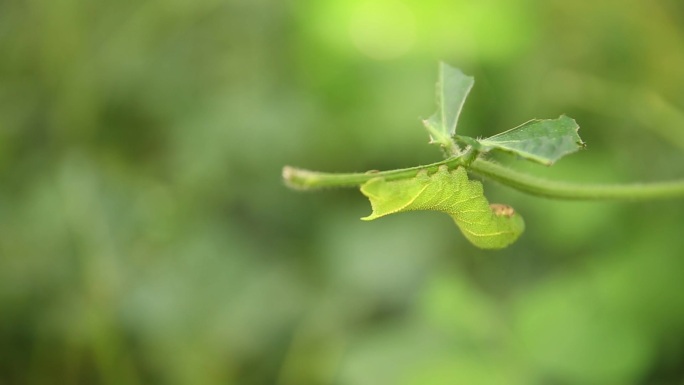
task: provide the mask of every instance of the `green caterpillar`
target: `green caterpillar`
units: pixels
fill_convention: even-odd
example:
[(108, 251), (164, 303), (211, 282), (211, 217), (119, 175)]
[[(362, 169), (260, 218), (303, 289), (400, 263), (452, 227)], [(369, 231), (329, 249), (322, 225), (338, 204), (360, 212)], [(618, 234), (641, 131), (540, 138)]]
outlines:
[(485, 249), (498, 249), (503, 248), (514, 242), (524, 232), (524, 220), (510, 206), (497, 204), (490, 205), (484, 196), (481, 182), (469, 180), (465, 169), (461, 167), (451, 171), (445, 166), (441, 166), (436, 173), (429, 175), (426, 170), (420, 171), (415, 178), (392, 181), (387, 181), (382, 178), (372, 179), (361, 186), (361, 191), (370, 201), (373, 212), (362, 220), (373, 220), (391, 214), (407, 211), (428, 210), (445, 212), (451, 216), (466, 238), (477, 247)]

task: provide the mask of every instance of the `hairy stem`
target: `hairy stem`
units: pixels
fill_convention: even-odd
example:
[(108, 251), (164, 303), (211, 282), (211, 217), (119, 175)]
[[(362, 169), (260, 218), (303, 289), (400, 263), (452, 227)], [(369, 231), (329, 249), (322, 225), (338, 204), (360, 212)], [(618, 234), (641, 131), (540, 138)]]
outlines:
[[(652, 183), (603, 185), (599, 184), (582, 184), (554, 181), (536, 177), (513, 170), (482, 159), (478, 159), (466, 166), (469, 172), (500, 183), (526, 193), (549, 198), (571, 200), (640, 200), (684, 197), (684, 180)], [(440, 165), (446, 165), (451, 169), (466, 163), (462, 157), (449, 159), (427, 165), (395, 170), (360, 173), (327, 173), (305, 170), (287, 166), (283, 168), (283, 177), (287, 185), (293, 188), (306, 190), (311, 189), (338, 187), (351, 187), (358, 186), (373, 178), (380, 177), (390, 180), (412, 178), (421, 170), (436, 172)]]
[(297, 189), (305, 190), (334, 187), (351, 187), (358, 186), (374, 178), (382, 177), (388, 180), (408, 179), (416, 176), (419, 171), (426, 170), (431, 173), (436, 172), (441, 165), (448, 165), (450, 169), (462, 164), (461, 158), (452, 158), (427, 165), (413, 167), (409, 168), (384, 171), (371, 171), (363, 173), (328, 173), (313, 171), (286, 166), (282, 169), (282, 175), (285, 182), (288, 186)]
[(477, 159), (470, 165), (469, 171), (473, 173), (508, 186), (523, 192), (538, 196), (557, 199), (576, 200), (643, 200), (684, 197), (684, 180), (678, 180), (665, 182), (622, 184), (583, 184), (554, 181), (536, 177), (516, 171), (510, 169), (485, 160)]

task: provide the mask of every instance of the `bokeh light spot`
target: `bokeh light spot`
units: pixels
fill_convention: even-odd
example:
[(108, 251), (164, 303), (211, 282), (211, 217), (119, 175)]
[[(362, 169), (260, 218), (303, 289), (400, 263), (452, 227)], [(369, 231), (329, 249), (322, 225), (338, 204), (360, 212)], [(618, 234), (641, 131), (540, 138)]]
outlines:
[(383, 60), (397, 58), (409, 52), (415, 41), (415, 20), (412, 11), (404, 4), (397, 2), (370, 2), (361, 4), (353, 11), (349, 24), (349, 33), (355, 47), (364, 54), (376, 60)]

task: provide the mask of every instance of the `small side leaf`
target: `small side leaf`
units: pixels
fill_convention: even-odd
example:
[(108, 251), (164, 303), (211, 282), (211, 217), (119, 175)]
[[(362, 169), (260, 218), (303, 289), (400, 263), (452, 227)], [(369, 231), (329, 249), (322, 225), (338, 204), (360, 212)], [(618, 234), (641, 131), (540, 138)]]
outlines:
[(545, 165), (550, 165), (567, 154), (574, 153), (585, 146), (578, 134), (579, 127), (574, 120), (562, 114), (558, 119), (540, 120), (532, 120), (512, 129), (485, 139), (479, 140), (481, 151), (488, 151), (494, 149), (502, 150)]
[(436, 86), (438, 107), (437, 112), (428, 119), (423, 122), (429, 132), (431, 139), (431, 143), (436, 143), (446, 147), (451, 146), (451, 137), (455, 134), (458, 119), (464, 102), (474, 83), (474, 78), (466, 75), (458, 69), (450, 66), (444, 62), (440, 62), (439, 69), (439, 79)]
[(445, 212), (451, 216), (466, 238), (477, 247), (485, 249), (498, 249), (503, 248), (514, 242), (524, 230), (524, 220), (510, 207), (505, 205), (489, 204), (483, 194), (482, 183), (469, 180), (465, 169), (460, 167), (450, 172), (446, 166), (441, 166), (437, 172), (429, 176), (426, 170), (421, 171), (415, 178), (392, 181), (387, 181), (382, 178), (375, 178), (361, 186), (361, 192), (370, 199), (373, 212), (362, 220), (371, 220), (395, 213), (417, 210), (429, 210)]

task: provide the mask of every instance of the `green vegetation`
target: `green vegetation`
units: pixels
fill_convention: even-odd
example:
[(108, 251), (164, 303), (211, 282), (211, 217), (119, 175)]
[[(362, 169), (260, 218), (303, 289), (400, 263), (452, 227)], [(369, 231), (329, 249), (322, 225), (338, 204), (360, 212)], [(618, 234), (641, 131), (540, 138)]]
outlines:
[[(418, 385), (679, 384), (684, 376), (684, 257), (684, 202), (676, 199), (638, 202), (543, 199), (504, 185), (517, 182), (547, 196), (556, 196), (572, 187), (674, 180), (684, 175), (684, 49), (684, 4), (673, 0), (537, 1), (254, 0), (134, 1), (0, 0), (0, 384)], [(434, 111), (435, 62), (442, 58), (477, 80), (458, 119), (458, 136), (488, 139), (534, 117), (573, 117), (588, 147), (547, 167), (486, 146), (467, 168), (471, 180), (481, 179), (487, 201), (508, 203), (526, 219), (525, 233), (509, 247), (492, 252), (472, 246), (443, 212), (412, 212), (361, 223), (371, 211), (367, 200), (354, 188), (299, 193), (284, 187), (280, 177), (284, 163), (329, 171), (363, 172), (355, 187), (375, 177), (394, 182), (427, 167), (429, 177), (447, 162), (440, 145), (428, 145), (421, 123)], [(593, 189), (582, 194), (604, 197), (617, 192)], [(473, 144), (456, 137), (460, 149)], [(401, 170), (366, 174), (365, 170)]]
[(540, 180), (503, 168), (485, 160), (478, 160), (483, 154), (493, 150), (504, 151), (528, 160), (550, 166), (565, 155), (575, 152), (585, 146), (577, 132), (579, 128), (574, 120), (564, 116), (554, 120), (533, 120), (502, 133), (481, 140), (456, 134), (456, 127), (463, 104), (474, 83), (473, 78), (465, 75), (459, 70), (441, 62), (437, 87), (438, 111), (424, 123), (431, 137), (431, 142), (440, 146), (447, 158), (444, 162), (402, 170), (374, 171), (363, 174), (326, 174), (284, 166), (283, 177), (286, 184), (296, 189), (313, 189), (323, 187), (345, 187), (361, 185), (361, 192), (370, 199), (374, 214), (361, 219), (370, 220), (394, 213), (415, 210), (429, 210), (442, 211), (450, 214), (468, 240), (478, 247), (486, 249), (498, 249), (508, 246), (518, 238), (524, 229), (523, 219), (509, 206), (489, 205), (483, 194), (481, 183), (469, 181), (465, 169), (467, 168), (525, 192), (547, 197), (571, 199), (653, 199), (669, 197), (684, 197), (684, 180), (660, 183), (627, 185), (577, 185)]

